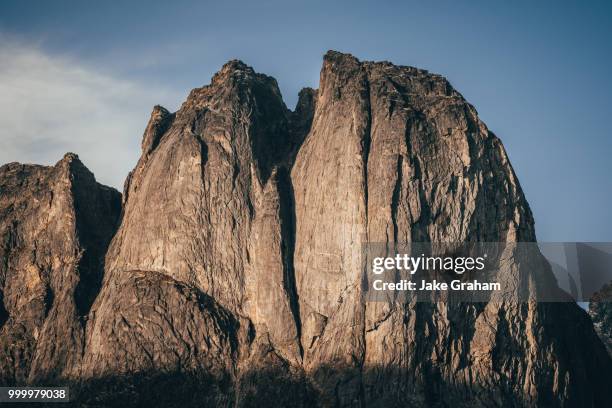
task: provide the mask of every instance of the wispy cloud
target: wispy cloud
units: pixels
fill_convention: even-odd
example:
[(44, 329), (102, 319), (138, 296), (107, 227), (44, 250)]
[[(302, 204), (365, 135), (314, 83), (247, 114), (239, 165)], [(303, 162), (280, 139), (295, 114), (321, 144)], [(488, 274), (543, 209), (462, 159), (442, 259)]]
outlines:
[(170, 109), (174, 109), (181, 97), (178, 93), (158, 86), (117, 77), (68, 57), (53, 55), (38, 47), (0, 38), (0, 163), (16, 161), (27, 163), (53, 164), (69, 151), (76, 153), (102, 183), (121, 188), (126, 175), (134, 166), (140, 153), (140, 139), (153, 104), (165, 104)]

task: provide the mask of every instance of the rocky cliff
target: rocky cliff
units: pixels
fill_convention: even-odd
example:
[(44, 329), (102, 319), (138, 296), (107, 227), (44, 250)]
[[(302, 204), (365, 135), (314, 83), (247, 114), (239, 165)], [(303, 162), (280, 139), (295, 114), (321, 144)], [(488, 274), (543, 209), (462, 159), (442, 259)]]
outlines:
[[(303, 89), (294, 112), (285, 108), (276, 81), (235, 60), (227, 63), (205, 87), (193, 90), (177, 113), (155, 106), (142, 140), (142, 156), (125, 183), (120, 225), (116, 228), (119, 194), (99, 185), (72, 155), (51, 168), (10, 164), (1, 170), (2, 294), (4, 299), (1, 373), (4, 382), (67, 381), (94, 405), (133, 404), (252, 406), (609, 406), (612, 402), (612, 363), (587, 314), (572, 303), (545, 304), (493, 297), (487, 302), (365, 302), (363, 289), (366, 278), (361, 243), (535, 241), (534, 220), (500, 140), (479, 120), (476, 111), (442, 76), (385, 62), (362, 62), (349, 55), (330, 51), (324, 57), (319, 90)], [(509, 257), (497, 278), (515, 284), (531, 282), (533, 271)]]
[(36, 383), (43, 379), (67, 377), (79, 365), (84, 345), (84, 329), (91, 306), (101, 287), (106, 249), (117, 227), (121, 208), (120, 194), (114, 190), (96, 183), (94, 177), (79, 160), (76, 155), (68, 154), (53, 167), (12, 163), (0, 167), (0, 293), (2, 297), (0, 343), (0, 379), (3, 384)]

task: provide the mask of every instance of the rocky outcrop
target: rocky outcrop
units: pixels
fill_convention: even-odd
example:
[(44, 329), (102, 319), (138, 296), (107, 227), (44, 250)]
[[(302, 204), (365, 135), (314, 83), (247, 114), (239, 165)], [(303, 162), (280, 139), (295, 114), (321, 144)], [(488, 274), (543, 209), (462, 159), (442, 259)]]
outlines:
[(595, 329), (607, 349), (609, 354), (612, 356), (612, 305), (609, 301), (612, 294), (612, 283), (609, 283), (591, 297), (589, 304), (589, 313), (593, 321)]
[(112, 189), (98, 184), (76, 155), (68, 154), (53, 167), (12, 163), (0, 167), (0, 292), (2, 296), (2, 325), (0, 333), (0, 380), (2, 384), (33, 383), (71, 376), (74, 368), (78, 366), (84, 344), (84, 328), (90, 308), (101, 286), (105, 252), (117, 226), (120, 212), (120, 194)]
[[(105, 253), (103, 283), (91, 286), (84, 307), (73, 293), (75, 315), (89, 311), (84, 337), (80, 324), (76, 343), (65, 350), (84, 349), (62, 364), (61, 377), (81, 381), (80, 387), (106, 387), (109, 406), (126, 390), (140, 389), (127, 399), (131, 404), (166, 401), (158, 389), (173, 390), (174, 404), (203, 404), (229, 406), (603, 406), (611, 404), (612, 364), (586, 313), (572, 303), (545, 304), (497, 296), (476, 304), (447, 301), (419, 302), (397, 299), (386, 302), (366, 302), (363, 288), (368, 284), (362, 242), (378, 242), (390, 247), (407, 242), (535, 241), (534, 220), (500, 140), (480, 121), (474, 108), (443, 78), (423, 70), (380, 62), (362, 62), (347, 54), (328, 52), (324, 58), (319, 90), (303, 89), (294, 112), (285, 107), (275, 80), (237, 61), (229, 61), (207, 86), (193, 90), (176, 114), (156, 106), (143, 136), (141, 158), (125, 183), (121, 223), (107, 251), (101, 239), (98, 254)], [(517, 261), (509, 251), (496, 278), (537, 293), (532, 266)], [(4, 301), (10, 316), (16, 308)], [(14, 219), (11, 214), (2, 217), (3, 224)], [(18, 378), (12, 371), (3, 370), (7, 377)]]

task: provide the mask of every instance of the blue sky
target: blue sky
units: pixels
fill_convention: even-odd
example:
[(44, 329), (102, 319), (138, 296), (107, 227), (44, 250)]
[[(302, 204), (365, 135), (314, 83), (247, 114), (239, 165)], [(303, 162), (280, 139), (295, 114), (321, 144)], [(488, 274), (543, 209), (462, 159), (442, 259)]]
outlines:
[(0, 124), (0, 161), (55, 163), (65, 150), (76, 151), (101, 181), (119, 188), (138, 158), (140, 138), (152, 106), (158, 103), (175, 110), (192, 88), (208, 83), (213, 73), (228, 59), (238, 58), (278, 80), (287, 105), (292, 108), (302, 86), (317, 87), (322, 54), (329, 48), (351, 53), (361, 59), (382, 60), (424, 68), (443, 75), (476, 107), (484, 121), (503, 141), (535, 215), (538, 238), (543, 241), (612, 241), (612, 135), (608, 124), (612, 115), (612, 3), (603, 1), (401, 1), (273, 1), (160, 2), (4, 1), (0, 5)]

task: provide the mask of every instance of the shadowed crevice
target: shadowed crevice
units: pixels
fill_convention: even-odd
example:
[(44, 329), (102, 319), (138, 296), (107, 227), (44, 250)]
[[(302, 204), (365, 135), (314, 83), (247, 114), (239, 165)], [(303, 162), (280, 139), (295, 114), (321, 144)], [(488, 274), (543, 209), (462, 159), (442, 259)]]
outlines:
[(104, 274), (104, 268), (105, 256), (111, 241), (118, 229), (122, 210), (121, 199), (121, 194), (113, 189), (97, 184), (92, 173), (79, 161), (72, 161), (69, 166), (74, 178), (71, 186), (76, 222), (76, 231), (82, 253), (78, 263), (79, 280), (76, 286), (74, 296), (78, 317), (87, 316), (95, 299), (100, 291)]
[(294, 261), (296, 226), (294, 192), (289, 173), (285, 168), (280, 168), (277, 173), (280, 207), (281, 229), (284, 273), (284, 280), (285, 290), (288, 296), (297, 331), (297, 338), (299, 342), (300, 354), (303, 357), (303, 348), (301, 342), (301, 329), (302, 325), (299, 304), (299, 297), (296, 284)]

